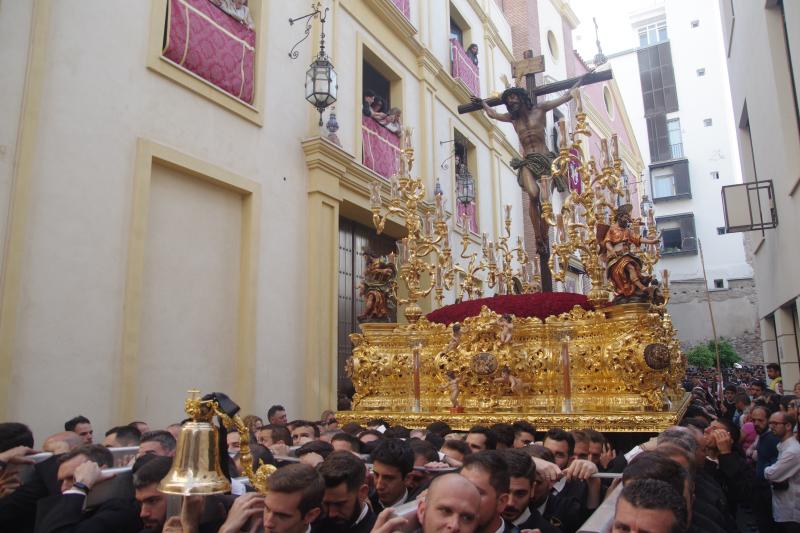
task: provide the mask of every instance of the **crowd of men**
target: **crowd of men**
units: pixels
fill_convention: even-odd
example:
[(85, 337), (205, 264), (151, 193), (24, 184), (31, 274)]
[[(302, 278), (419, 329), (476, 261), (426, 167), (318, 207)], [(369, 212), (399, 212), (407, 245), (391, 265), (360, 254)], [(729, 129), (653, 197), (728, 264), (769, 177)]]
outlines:
[(341, 532), (450, 531), (492, 533), (526, 531), (575, 533), (608, 497), (611, 502), (612, 532), (735, 532), (748, 525), (743, 516), (756, 517), (751, 529), (764, 532), (800, 532), (800, 438), (797, 433), (798, 383), (790, 394), (778, 395), (759, 380), (743, 388), (731, 383), (717, 399), (714, 389), (695, 375), (689, 384), (692, 401), (681, 423), (628, 450), (593, 429), (567, 431), (555, 428), (539, 433), (528, 421), (472, 427), (468, 432), (453, 431), (445, 422), (436, 422), (423, 429), (411, 429), (374, 419), (364, 427), (352, 423), (339, 426), (332, 411), (325, 411), (318, 421), (288, 420), (283, 406), (269, 408), (265, 425), (257, 415), (245, 417), (254, 464), (276, 464), (266, 496), (254, 490), (242, 475), (242, 442), (239, 432), (227, 432), (221, 468), (233, 483), (229, 495), (171, 497), (158, 489), (171, 470), (181, 426), (177, 423), (154, 431), (142, 420), (109, 429), (99, 444), (90, 420), (80, 415), (66, 422), (63, 430), (37, 443), (28, 427), (20, 423), (0, 423), (0, 531), (48, 533), (61, 532)]

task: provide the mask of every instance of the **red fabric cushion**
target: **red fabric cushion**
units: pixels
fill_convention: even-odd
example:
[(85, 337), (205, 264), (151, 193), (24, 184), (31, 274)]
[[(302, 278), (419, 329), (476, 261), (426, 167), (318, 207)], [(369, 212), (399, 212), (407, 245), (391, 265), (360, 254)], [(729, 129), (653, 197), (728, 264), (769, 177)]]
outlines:
[(576, 305), (590, 311), (594, 308), (588, 301), (585, 295), (570, 293), (552, 292), (554, 293), (536, 293), (530, 294), (497, 296), (467, 301), (443, 307), (428, 314), (427, 319), (432, 322), (446, 324), (461, 322), (466, 318), (480, 314), (481, 308), (486, 306), (497, 314), (511, 314), (518, 318), (527, 317), (536, 317), (543, 320), (548, 317), (570, 311)]
[(256, 34), (251, 30), (206, 0), (169, 0), (167, 35), (167, 41), (163, 53), (166, 58), (194, 73), (214, 85), (247, 103), (252, 103), (254, 94), (254, 62)]

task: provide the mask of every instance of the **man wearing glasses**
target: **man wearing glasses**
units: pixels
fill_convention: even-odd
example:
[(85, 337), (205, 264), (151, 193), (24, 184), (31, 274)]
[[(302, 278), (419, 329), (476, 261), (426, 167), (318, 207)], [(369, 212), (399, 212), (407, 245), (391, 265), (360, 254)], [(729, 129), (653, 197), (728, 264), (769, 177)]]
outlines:
[(778, 446), (778, 459), (774, 464), (765, 468), (764, 473), (764, 478), (772, 483), (772, 495), (773, 517), (780, 532), (800, 532), (800, 508), (797, 504), (800, 499), (800, 444), (793, 431), (795, 419), (787, 413), (779, 411), (771, 415), (769, 421), (770, 431), (781, 440)]

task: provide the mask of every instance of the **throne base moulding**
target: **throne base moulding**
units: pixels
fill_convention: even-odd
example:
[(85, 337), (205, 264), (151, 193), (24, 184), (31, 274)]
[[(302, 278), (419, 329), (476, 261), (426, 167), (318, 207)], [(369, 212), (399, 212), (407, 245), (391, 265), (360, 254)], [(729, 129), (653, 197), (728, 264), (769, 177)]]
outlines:
[[(525, 419), (540, 429), (555, 427), (574, 429), (588, 427), (611, 432), (657, 432), (677, 423), (688, 405), (688, 396), (680, 385), (687, 365), (669, 315), (660, 307), (647, 304), (624, 304), (593, 310), (581, 295), (550, 293), (548, 300), (563, 298), (566, 309), (556, 315), (557, 302), (540, 302), (534, 307), (520, 303), (528, 294), (483, 299), (478, 313), (474, 301), (445, 307), (412, 325), (384, 324), (362, 324), (362, 333), (350, 336), (355, 347), (346, 367), (356, 389), (352, 410), (336, 414), (340, 421), (365, 423), (369, 419), (380, 418), (409, 427), (424, 427), (435, 420), (447, 421), (454, 429), (465, 430), (472, 426)], [(537, 316), (546, 303), (549, 316)], [(457, 306), (465, 306), (469, 309), (464, 317)], [(511, 314), (511, 328), (503, 317)]]

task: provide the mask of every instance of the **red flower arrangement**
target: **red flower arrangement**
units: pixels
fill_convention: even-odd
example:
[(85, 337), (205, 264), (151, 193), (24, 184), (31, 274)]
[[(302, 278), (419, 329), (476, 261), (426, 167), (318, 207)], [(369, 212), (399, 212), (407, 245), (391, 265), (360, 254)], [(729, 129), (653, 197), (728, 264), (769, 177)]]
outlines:
[(550, 316), (568, 312), (575, 306), (579, 306), (586, 310), (594, 310), (585, 295), (573, 293), (552, 292), (515, 295), (505, 295), (466, 301), (456, 304), (445, 306), (430, 313), (426, 316), (429, 321), (444, 324), (450, 324), (454, 322), (461, 322), (466, 318), (479, 315), (482, 306), (486, 306), (491, 310), (500, 315), (509, 314), (519, 318), (528, 317), (536, 317), (542, 320)]

